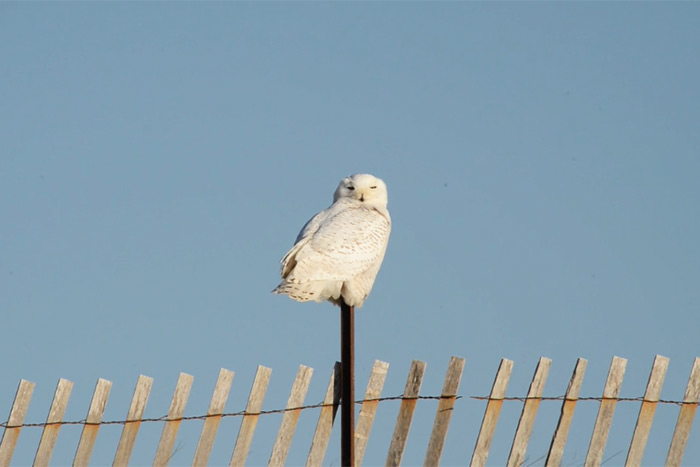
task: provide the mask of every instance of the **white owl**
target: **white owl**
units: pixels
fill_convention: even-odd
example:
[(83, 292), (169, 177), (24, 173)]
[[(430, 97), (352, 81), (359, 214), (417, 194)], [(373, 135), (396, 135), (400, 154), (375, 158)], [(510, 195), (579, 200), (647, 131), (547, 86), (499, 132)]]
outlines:
[(387, 206), (387, 191), (385, 183), (380, 179), (368, 174), (355, 174), (342, 180), (334, 193), (333, 203), (329, 208), (318, 213), (307, 222), (297, 237), (295, 244), (281, 261), (282, 282), (274, 289), (273, 293), (289, 295), (292, 299), (302, 302), (312, 300), (319, 302), (326, 300), (339, 306), (341, 299), (349, 306), (361, 307), (371, 290), (385, 254), (391, 228), (391, 221)]

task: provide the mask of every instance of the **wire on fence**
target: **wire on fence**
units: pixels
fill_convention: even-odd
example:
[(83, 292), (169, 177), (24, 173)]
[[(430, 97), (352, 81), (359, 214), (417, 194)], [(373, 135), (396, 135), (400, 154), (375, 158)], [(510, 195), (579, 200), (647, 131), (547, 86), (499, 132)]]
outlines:
[[(514, 401), (524, 402), (528, 400), (551, 401), (560, 401), (567, 400), (565, 396), (521, 397), (513, 396), (499, 398), (492, 398), (488, 396), (469, 396), (470, 399), (481, 400), (491, 400)], [(605, 400), (614, 400), (618, 402), (644, 402), (645, 400), (643, 396), (635, 397), (626, 397), (608, 398), (597, 396), (599, 397), (579, 397), (572, 399), (567, 399), (574, 401), (596, 401), (601, 402)], [(658, 399), (660, 400), (652, 401), (647, 400), (647, 402), (655, 402), (661, 404), (669, 404), (681, 406), (686, 405), (699, 405), (699, 402), (692, 402)]]
[[(139, 420), (110, 420), (97, 423), (88, 423), (85, 419), (74, 421), (27, 423), (16, 425), (10, 425), (6, 422), (0, 423), (1, 428), (16, 428), (73, 425), (124, 425), (137, 422), (142, 423), (155, 422), (204, 420), (214, 417), (240, 417), (248, 414), (245, 410), (236, 412), (208, 415), (183, 416), (179, 418), (169, 419), (167, 415), (151, 418), (143, 418)], [(361, 404), (365, 402), (382, 402), (400, 400), (439, 400), (446, 399), (459, 400), (465, 396), (428, 396), (420, 395), (416, 397), (406, 397), (400, 395), (361, 400), (356, 400), (354, 404)], [(514, 396), (499, 398), (494, 398), (487, 396), (468, 396), (469, 399), (484, 401), (492, 400), (525, 402), (529, 400), (550, 401), (565, 401), (565, 396), (524, 397)], [(320, 403), (290, 408), (262, 410), (254, 415), (282, 414), (291, 411), (314, 409), (332, 406), (337, 404)], [(682, 406), (687, 405), (700, 405), (698, 402), (690, 402), (661, 399), (653, 402)], [(619, 397), (613, 399), (619, 402), (644, 402), (644, 397)], [(574, 401), (595, 401), (599, 402), (612, 399), (601, 397), (577, 397)]]

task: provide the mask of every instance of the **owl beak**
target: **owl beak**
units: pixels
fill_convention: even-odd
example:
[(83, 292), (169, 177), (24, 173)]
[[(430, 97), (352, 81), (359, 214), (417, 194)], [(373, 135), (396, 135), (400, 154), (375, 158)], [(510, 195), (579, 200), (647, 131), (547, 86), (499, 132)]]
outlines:
[(361, 194), (360, 199), (361, 202), (364, 202), (364, 194)]

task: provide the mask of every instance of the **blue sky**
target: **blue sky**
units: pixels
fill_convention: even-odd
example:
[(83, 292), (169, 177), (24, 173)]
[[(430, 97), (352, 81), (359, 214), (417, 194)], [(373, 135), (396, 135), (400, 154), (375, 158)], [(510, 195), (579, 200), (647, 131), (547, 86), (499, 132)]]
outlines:
[[(349, 173), (370, 172), (386, 180), (394, 231), (373, 293), (357, 314), (357, 392), (362, 394), (374, 358), (391, 363), (384, 395), (401, 394), (412, 358), (428, 362), (423, 394), (438, 394), (450, 355), (466, 357), (462, 395), (488, 394), (500, 358), (516, 361), (508, 394), (524, 396), (539, 356), (554, 359), (545, 395), (563, 395), (577, 357), (590, 360), (581, 395), (599, 396), (613, 355), (629, 358), (622, 396), (642, 396), (655, 353), (671, 358), (662, 399), (681, 399), (698, 343), (700, 292), (700, 131), (700, 3), (413, 2), (409, 3), (65, 2), (1, 2), (0, 7), (0, 299), (4, 345), (0, 402), (8, 413), (20, 377), (38, 384), (26, 421), (43, 422), (59, 376), (76, 382), (66, 419), (83, 419), (98, 376), (114, 382), (105, 419), (123, 419), (138, 373), (155, 378), (146, 416), (164, 415), (180, 370), (196, 377), (186, 414), (205, 414), (219, 367), (237, 372), (226, 411), (242, 410), (258, 363), (274, 369), (265, 408), (283, 407), (299, 363), (316, 369), (307, 402), (321, 401), (334, 360), (339, 359), (338, 312), (329, 304), (299, 304), (268, 292), (279, 282), (279, 261), (308, 217), (329, 205), (337, 182)], [(483, 410), (481, 401), (459, 400), (443, 456), (444, 465), (463, 465), (471, 455)], [(623, 462), (639, 406), (619, 404), (606, 453), (610, 466)], [(367, 464), (384, 463), (398, 404), (381, 404), (366, 456)], [(589, 402), (577, 411), (565, 464), (582, 464), (597, 406)], [(644, 462), (663, 463), (678, 407), (659, 408)], [(429, 401), (417, 410), (405, 464), (421, 463), (435, 408)], [(528, 454), (533, 462), (546, 451), (560, 406), (543, 403)], [(506, 405), (489, 460), (494, 466), (505, 461), (521, 405)], [(260, 424), (250, 463), (266, 463), (279, 420), (271, 416)], [(202, 422), (184, 423), (173, 464), (190, 463)], [(288, 461), (303, 462), (317, 413), (304, 414)], [(239, 420), (225, 420), (211, 462), (228, 463)], [(150, 464), (161, 426), (145, 426), (133, 460)], [(110, 464), (120, 429), (103, 428), (92, 460)], [(53, 461), (71, 463), (79, 430), (64, 428)], [(31, 462), (40, 430), (24, 429), (14, 461)], [(697, 426), (684, 461), (700, 465)], [(338, 442), (333, 441), (325, 462), (339, 464)]]

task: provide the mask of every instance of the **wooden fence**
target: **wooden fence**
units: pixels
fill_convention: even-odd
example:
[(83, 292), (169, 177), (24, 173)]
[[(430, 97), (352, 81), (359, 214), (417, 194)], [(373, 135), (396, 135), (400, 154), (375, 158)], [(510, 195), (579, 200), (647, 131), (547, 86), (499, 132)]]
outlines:
[[(128, 465), (140, 426), (144, 422), (159, 422), (164, 424), (152, 465), (167, 465), (171, 458), (179, 427), (183, 421), (204, 420), (192, 465), (207, 465), (220, 423), (224, 417), (242, 417), (237, 439), (232, 448), (230, 465), (243, 465), (247, 458), (259, 416), (271, 413), (282, 413), (282, 419), (269, 459), (269, 465), (284, 465), (301, 410), (319, 410), (315, 432), (308, 452), (307, 466), (322, 465), (330, 437), (339, 401), (339, 364), (335, 363), (323, 403), (303, 406), (313, 369), (300, 366), (285, 409), (263, 410), (262, 406), (272, 370), (258, 366), (245, 410), (235, 413), (223, 413), (234, 376), (232, 371), (221, 369), (206, 416), (186, 417), (184, 411), (194, 378), (184, 373), (180, 374), (167, 416), (155, 419), (143, 418), (153, 380), (145, 375), (139, 377), (125, 420), (106, 422), (102, 420), (112, 383), (103, 379), (98, 380), (85, 420), (74, 422), (63, 421), (73, 383), (60, 379), (45, 423), (24, 424), (35, 383), (21, 380), (0, 443), (0, 466), (10, 465), (22, 427), (41, 426), (43, 430), (34, 459), (34, 465), (49, 465), (61, 426), (68, 424), (82, 424), (82, 431), (73, 461), (74, 465), (88, 465), (100, 427), (106, 424), (124, 425), (113, 460), (113, 465)], [(526, 397), (507, 397), (506, 391), (514, 362), (502, 359), (489, 396), (469, 398), (485, 401), (486, 406), (477, 440), (471, 455), (471, 466), (485, 466), (504, 400), (519, 400), (523, 405), (507, 461), (508, 466), (523, 465), (540, 401), (561, 401), (561, 411), (544, 464), (548, 466), (560, 465), (577, 401), (594, 400), (600, 403), (584, 464), (588, 466), (601, 465), (616, 405), (620, 401), (636, 401), (641, 405), (624, 465), (640, 465), (658, 403), (673, 403), (680, 406), (665, 465), (676, 466), (681, 464), (700, 395), (700, 358), (695, 359), (682, 401), (662, 401), (660, 395), (669, 361), (666, 357), (657, 356), (654, 361), (644, 397), (623, 399), (619, 395), (627, 361), (618, 357), (613, 358), (601, 397), (580, 397), (579, 393), (587, 364), (586, 359), (578, 359), (565, 395), (556, 397), (543, 397), (543, 391), (551, 363), (549, 358), (540, 358)], [(394, 397), (380, 397), (388, 369), (388, 363), (376, 361), (371, 373), (356, 425), (356, 464), (361, 465), (379, 402), (400, 399), (398, 415), (385, 462), (387, 466), (401, 465), (417, 401), (424, 399), (439, 400), (423, 463), (427, 466), (439, 465), (451, 417), (454, 413), (465, 360), (452, 356), (445, 376), (442, 392), (439, 396), (422, 396), (420, 392), (426, 365), (420, 361), (412, 361), (403, 395)]]

